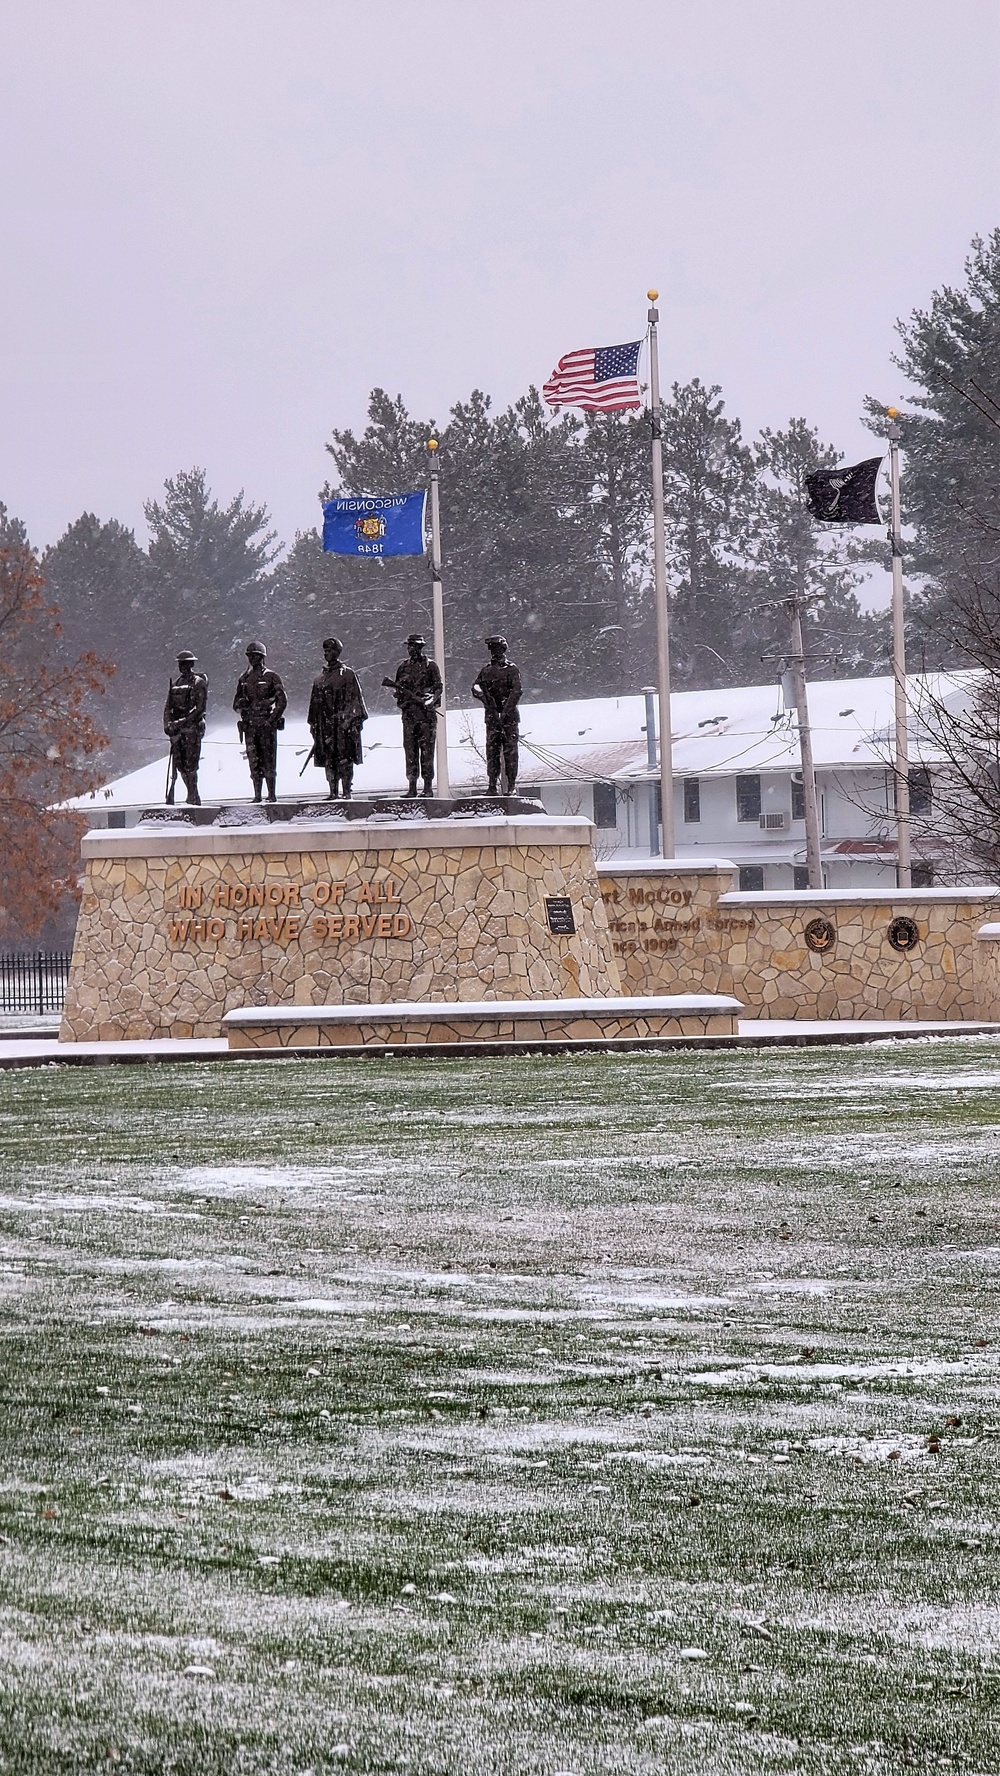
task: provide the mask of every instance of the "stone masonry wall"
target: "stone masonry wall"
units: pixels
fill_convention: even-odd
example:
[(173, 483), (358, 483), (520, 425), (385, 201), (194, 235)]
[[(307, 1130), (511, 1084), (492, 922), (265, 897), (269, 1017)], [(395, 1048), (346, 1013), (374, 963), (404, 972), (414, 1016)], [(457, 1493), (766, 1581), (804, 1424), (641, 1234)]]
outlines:
[[(225, 1011), (248, 1006), (539, 998), (704, 992), (735, 995), (755, 1018), (1000, 1018), (1000, 945), (975, 941), (1000, 904), (1000, 888), (744, 895), (731, 892), (735, 866), (723, 861), (594, 865), (588, 822), (534, 820), (409, 831), (208, 830), (151, 836), (141, 830), (91, 835), (84, 843), (86, 874), (62, 1035), (77, 1040), (219, 1035)], [(571, 901), (576, 934), (553, 935), (544, 903), (553, 896)], [(900, 919), (911, 921), (912, 947), (894, 947), (889, 930)]]
[(978, 1018), (991, 1021), (1000, 1021), (1000, 924), (987, 922), (979, 930), (974, 945), (975, 998)]
[[(144, 844), (140, 831), (91, 837), (61, 1036), (68, 1040), (216, 1036), (225, 1012), (241, 1006), (612, 995), (620, 992), (586, 822), (580, 835), (535, 823), (537, 831), (510, 843), (476, 843), (472, 826), (431, 843), (381, 829), (367, 841), (356, 830), (335, 841), (300, 831), (256, 845), (256, 831), (192, 837)], [(553, 936), (546, 919), (545, 897), (569, 898), (577, 934)]]
[[(602, 864), (600, 879), (625, 991), (652, 993), (699, 990), (732, 993), (744, 1003), (747, 1018), (856, 1019), (973, 1019), (998, 1015), (987, 956), (977, 959), (982, 986), (977, 993), (976, 932), (1000, 901), (1000, 888), (909, 890), (743, 895), (730, 892), (723, 871), (685, 878), (682, 865), (648, 865), (647, 873)], [(902, 950), (890, 942), (890, 929), (902, 918), (915, 928), (914, 947)]]
[(420, 1020), (360, 1017), (356, 1024), (310, 1024), (306, 1013), (301, 1021), (282, 1024), (244, 1025), (229, 1030), (230, 1048), (383, 1046), (387, 1044), (418, 1045), (429, 1043), (580, 1041), (606, 1040), (629, 1041), (679, 1036), (734, 1035), (737, 1019), (731, 1011), (615, 1015), (613, 1011), (599, 1015), (568, 1014), (532, 1019), (529, 1007), (527, 1016), (449, 1019), (446, 1010), (439, 1017)]
[(736, 874), (735, 866), (725, 861), (697, 864), (682, 861), (633, 864), (599, 863), (598, 874), (610, 934), (624, 993), (650, 994), (676, 991), (733, 992), (733, 977), (727, 951), (728, 920), (717, 912), (719, 896), (731, 890)]
[[(975, 934), (984, 917), (984, 900), (966, 901), (957, 890), (953, 898), (932, 900), (912, 891), (884, 899), (827, 901), (824, 896), (801, 896), (801, 905), (754, 906), (744, 897), (728, 896), (719, 909), (746, 920), (744, 933), (734, 928), (729, 954), (734, 976), (750, 1016), (783, 1018), (858, 1019), (871, 1018), (973, 1019), (979, 1016), (974, 979)], [(819, 953), (809, 948), (805, 935), (819, 920), (834, 928), (831, 946)], [(915, 947), (901, 952), (889, 937), (897, 921), (906, 919), (917, 929)]]

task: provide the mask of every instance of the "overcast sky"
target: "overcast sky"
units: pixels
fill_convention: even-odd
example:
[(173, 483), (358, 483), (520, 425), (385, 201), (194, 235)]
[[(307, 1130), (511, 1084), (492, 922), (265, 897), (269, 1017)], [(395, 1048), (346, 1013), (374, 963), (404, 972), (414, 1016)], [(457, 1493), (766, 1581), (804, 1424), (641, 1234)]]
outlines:
[(330, 428), (364, 424), (367, 393), (376, 383), (401, 394), (414, 412), (440, 418), (476, 385), (503, 405), (546, 376), (562, 351), (641, 335), (649, 283), (659, 286), (663, 377), (717, 381), (749, 432), (802, 413), (848, 456), (871, 453), (858, 413), (868, 391), (890, 400), (904, 392), (891, 362), (894, 320), (960, 277), (970, 237), (1000, 224), (997, 117), (1000, 5), (989, 0), (311, 0), (2, 0), (0, 497), (44, 545), (85, 509), (129, 523), (145, 541), (142, 504), (177, 469), (203, 464), (220, 498), (241, 489), (269, 505), (282, 538), (316, 523)]

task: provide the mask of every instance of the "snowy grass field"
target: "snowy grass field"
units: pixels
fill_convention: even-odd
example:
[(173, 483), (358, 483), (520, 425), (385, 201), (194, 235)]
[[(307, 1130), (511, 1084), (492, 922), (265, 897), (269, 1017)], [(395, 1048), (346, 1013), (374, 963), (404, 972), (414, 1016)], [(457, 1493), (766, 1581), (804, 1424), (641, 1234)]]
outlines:
[(42, 1069), (0, 1075), (0, 1271), (3, 1349), (0, 1466), (0, 1772), (44, 1776), (122, 1769), (150, 1776), (327, 1776), (330, 1771), (499, 1776), (663, 1772), (691, 1776), (955, 1770), (993, 1775), (1000, 1766), (1000, 1390), (997, 1279), (1000, 1262), (1000, 1046), (969, 1038), (854, 1048), (432, 1063), (412, 1060)]

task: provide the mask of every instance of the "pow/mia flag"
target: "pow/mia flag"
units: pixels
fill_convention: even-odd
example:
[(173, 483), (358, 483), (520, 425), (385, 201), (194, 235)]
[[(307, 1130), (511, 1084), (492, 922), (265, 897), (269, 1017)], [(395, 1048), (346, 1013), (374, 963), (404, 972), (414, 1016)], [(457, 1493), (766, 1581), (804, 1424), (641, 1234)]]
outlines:
[(875, 500), (875, 487), (883, 458), (877, 457), (852, 466), (813, 472), (804, 478), (810, 512), (816, 518), (827, 523), (856, 524), (881, 524), (885, 522)]

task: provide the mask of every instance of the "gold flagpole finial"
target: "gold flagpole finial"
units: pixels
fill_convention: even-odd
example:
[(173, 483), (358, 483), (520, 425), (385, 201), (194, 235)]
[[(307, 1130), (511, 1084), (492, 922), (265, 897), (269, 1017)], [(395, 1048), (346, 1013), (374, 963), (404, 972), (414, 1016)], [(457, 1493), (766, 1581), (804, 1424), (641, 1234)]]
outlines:
[(647, 297), (651, 302), (655, 302), (657, 299), (659, 294), (658, 290), (654, 288), (647, 289)]
[(438, 441), (434, 438), (430, 438), (427, 443), (427, 448), (432, 452), (438, 450)]

